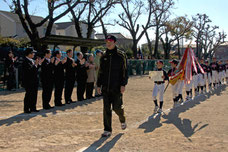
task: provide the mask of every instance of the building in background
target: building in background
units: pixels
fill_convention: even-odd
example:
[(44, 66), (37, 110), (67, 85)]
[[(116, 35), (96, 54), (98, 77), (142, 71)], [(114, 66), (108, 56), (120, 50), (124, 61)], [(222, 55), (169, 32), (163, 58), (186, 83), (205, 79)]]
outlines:
[[(116, 37), (117, 39), (117, 45), (118, 47), (123, 49), (126, 50), (131, 49), (131, 48), (133, 44), (133, 40), (132, 38), (128, 38), (122, 34), (120, 33), (108, 33), (108, 35), (112, 35)], [(96, 39), (103, 39), (104, 41), (105, 37), (103, 33), (99, 33), (95, 34)]]
[(228, 41), (227, 41), (223, 43), (215, 50), (215, 57), (220, 60), (228, 60)]
[[(10, 12), (4, 11), (0, 11), (0, 36), (4, 37), (19, 38), (27, 38), (28, 36), (23, 27), (19, 18), (17, 14)], [(48, 24), (49, 23), (44, 23), (43, 26), (39, 27), (38, 30), (39, 36), (40, 38), (45, 36), (46, 31)], [(43, 18), (38, 16), (31, 16), (31, 18), (34, 23), (38, 23), (43, 20)], [(56, 26), (54, 23), (51, 34), (56, 34)]]

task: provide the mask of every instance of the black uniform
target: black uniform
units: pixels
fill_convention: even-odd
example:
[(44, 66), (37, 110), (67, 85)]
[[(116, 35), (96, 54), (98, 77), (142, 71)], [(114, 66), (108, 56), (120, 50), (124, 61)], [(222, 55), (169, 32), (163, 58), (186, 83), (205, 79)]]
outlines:
[(81, 66), (80, 61), (81, 60), (77, 60), (76, 62), (77, 66), (77, 73), (76, 77), (77, 83), (77, 97), (78, 101), (80, 101), (84, 100), (84, 96), (86, 85), (86, 81), (88, 77), (87, 74), (87, 69), (89, 68), (84, 65), (86, 64), (82, 64)]
[(63, 62), (59, 62), (58, 64), (54, 66), (54, 76), (55, 92), (55, 101), (54, 99), (55, 106), (61, 106), (62, 104), (61, 99), (62, 101), (62, 93), (64, 86), (64, 64), (61, 63)]
[[(199, 65), (201, 66), (205, 73), (207, 72), (207, 66), (204, 64)], [(201, 72), (201, 74), (203, 74), (204, 77), (204, 74)], [(200, 71), (202, 71), (200, 70)]]
[(25, 89), (26, 93), (25, 92), (24, 105), (24, 112), (27, 112), (25, 113), (36, 111), (37, 98), (38, 88), (38, 82), (39, 84), (38, 75), (38, 69), (39, 67), (35, 65), (33, 61), (28, 59), (29, 58), (25, 58), (22, 65), (22, 75), (23, 73), (22, 80), (22, 84)]
[(66, 80), (65, 85), (65, 102), (68, 104), (72, 102), (73, 102), (71, 98), (75, 82), (76, 78), (76, 72), (75, 67), (72, 66), (73, 62), (74, 59), (72, 59), (68, 57), (67, 58), (67, 62), (66, 60), (65, 67), (66, 71), (65, 76)]
[(212, 67), (211, 69), (210, 65), (206, 66), (207, 68), (206, 67), (207, 78), (209, 75), (212, 76)]
[(212, 71), (216, 71), (219, 72), (219, 66), (217, 62), (212, 62), (210, 65), (210, 66), (212, 70)]
[(104, 121), (104, 130), (107, 131), (112, 131), (111, 122), (112, 113), (111, 108), (112, 104), (112, 108), (116, 113), (119, 117), (120, 122), (123, 123), (125, 122), (124, 110), (123, 107), (122, 94), (120, 91), (121, 86), (123, 86), (127, 85), (128, 79), (127, 65), (127, 61), (125, 53), (119, 50), (118, 51), (116, 46), (113, 50), (109, 50), (107, 49), (106, 53), (101, 57), (100, 64), (100, 68), (98, 76), (97, 85), (98, 87), (102, 87), (102, 91), (104, 104), (104, 111), (103, 115)]
[(15, 88), (16, 81), (15, 80), (15, 69), (14, 62), (12, 58), (8, 57), (5, 62), (6, 69), (7, 75), (7, 89), (9, 90), (13, 90), (11, 89)]
[(54, 81), (54, 64), (49, 61), (51, 60), (45, 59), (44, 60), (41, 66), (41, 79), (43, 91), (42, 94), (43, 108), (46, 109), (50, 109), (51, 107), (49, 103), (50, 103), (51, 98), (53, 89)]

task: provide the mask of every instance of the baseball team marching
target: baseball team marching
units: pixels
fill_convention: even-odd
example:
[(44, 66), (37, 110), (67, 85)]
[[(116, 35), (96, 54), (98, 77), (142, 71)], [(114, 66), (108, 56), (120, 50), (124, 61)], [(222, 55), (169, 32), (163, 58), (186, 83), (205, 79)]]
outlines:
[[(200, 65), (196, 66), (196, 71), (193, 67), (192, 70), (192, 79), (191, 81), (186, 83), (183, 78), (179, 79), (175, 84), (171, 84), (172, 93), (173, 99), (173, 107), (175, 107), (184, 102), (183, 95), (183, 89), (185, 85), (186, 97), (186, 101), (193, 99), (193, 89), (194, 91), (194, 97), (198, 96), (199, 95), (204, 94), (210, 91), (215, 90), (219, 87), (223, 85), (228, 83), (228, 59), (227, 61), (223, 63), (224, 62), (220, 60), (218, 61), (214, 56), (210, 65), (207, 59), (205, 62), (202, 58), (200, 61)], [(170, 61), (171, 67), (167, 74), (166, 72), (163, 68), (163, 61), (159, 60), (156, 62), (157, 67), (154, 71), (163, 71), (163, 81), (160, 82), (154, 81), (154, 85), (152, 95), (152, 101), (153, 99), (155, 105), (154, 112), (155, 113), (162, 113), (163, 99), (163, 98), (165, 91), (165, 80), (169, 81), (170, 77), (174, 76), (177, 70), (178, 61), (174, 59), (174, 60)], [(159, 96), (160, 106), (158, 106), (157, 99), (158, 94)], [(200, 66), (203, 70), (205, 72), (204, 73), (200, 70)]]

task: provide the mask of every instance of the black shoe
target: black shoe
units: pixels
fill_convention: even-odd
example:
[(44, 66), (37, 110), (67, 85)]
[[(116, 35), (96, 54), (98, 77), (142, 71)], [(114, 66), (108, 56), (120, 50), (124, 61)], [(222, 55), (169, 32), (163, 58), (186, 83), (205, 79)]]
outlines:
[(39, 110), (31, 110), (31, 112), (39, 112)]
[(24, 111), (25, 115), (26, 114), (32, 113), (29, 111)]
[(70, 103), (76, 103), (74, 101), (70, 101)]
[(60, 106), (65, 106), (65, 104), (58, 104), (54, 106), (62, 107)]
[(55, 108), (50, 106), (48, 107), (43, 108), (43, 109), (48, 110), (53, 108)]

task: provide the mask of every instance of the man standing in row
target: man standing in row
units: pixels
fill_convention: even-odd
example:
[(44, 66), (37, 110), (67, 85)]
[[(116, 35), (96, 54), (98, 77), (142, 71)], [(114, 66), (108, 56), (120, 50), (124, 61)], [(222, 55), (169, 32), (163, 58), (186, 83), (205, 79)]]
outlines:
[(66, 80), (65, 85), (65, 103), (68, 104), (73, 103), (72, 99), (71, 98), (75, 82), (76, 76), (76, 68), (77, 64), (75, 62), (73, 58), (73, 52), (70, 48), (68, 51), (67, 49), (67, 57), (68, 55), (65, 65), (65, 69), (66, 71), (65, 76)]
[(38, 73), (39, 63), (40, 65), (42, 61), (40, 59), (36, 59), (35, 62), (33, 60), (35, 52), (32, 48), (27, 48), (25, 51), (25, 58), (22, 65), (22, 71), (23, 77), (22, 82), (23, 86), (25, 89), (24, 106), (24, 113), (39, 112), (36, 108), (37, 100), (38, 86), (39, 82), (38, 77)]
[(63, 105), (61, 101), (62, 99), (62, 94), (64, 86), (64, 68), (67, 58), (64, 58), (61, 62), (61, 57), (62, 55), (60, 51), (55, 51), (55, 58), (54, 75), (55, 91), (55, 98), (54, 100), (55, 106), (63, 106), (64, 104)]
[(49, 109), (54, 108), (49, 105), (51, 98), (53, 89), (54, 81), (54, 58), (51, 58), (51, 52), (50, 50), (46, 50), (44, 51), (45, 57), (44, 55), (44, 60), (41, 66), (41, 79), (43, 91), (42, 93), (43, 109)]
[(123, 103), (122, 96), (125, 90), (125, 86), (127, 85), (128, 79), (127, 65), (127, 61), (125, 53), (117, 49), (116, 43), (116, 39), (114, 36), (110, 35), (106, 37), (106, 45), (107, 49), (105, 53), (101, 58), (100, 63), (100, 68), (97, 83), (97, 90), (100, 95), (102, 91), (103, 99), (103, 103), (104, 105), (103, 110), (104, 132), (101, 137), (107, 137), (111, 135), (112, 129), (112, 125), (111, 127), (112, 121), (112, 112), (111, 107), (119, 117), (119, 119), (121, 123), (121, 127), (123, 130), (126, 129), (126, 122), (124, 112), (124, 108)]

